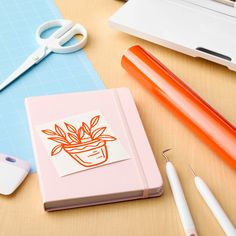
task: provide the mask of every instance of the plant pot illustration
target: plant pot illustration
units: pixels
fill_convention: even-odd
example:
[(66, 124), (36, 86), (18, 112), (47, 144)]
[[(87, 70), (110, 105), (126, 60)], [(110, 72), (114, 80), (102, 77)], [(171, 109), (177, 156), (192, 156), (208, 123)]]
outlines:
[(85, 167), (91, 167), (99, 165), (107, 161), (108, 157), (107, 142), (112, 142), (116, 140), (116, 138), (108, 134), (104, 133), (107, 127), (96, 127), (100, 119), (100, 114), (90, 119), (89, 123), (82, 122), (82, 123), (78, 128), (74, 125), (64, 122), (65, 127), (64, 129), (55, 123), (54, 129), (50, 129), (40, 130), (47, 135), (49, 140), (57, 144), (57, 145), (52, 148), (51, 153), (52, 157), (57, 155), (62, 151), (67, 152), (68, 156), (73, 158), (75, 160), (81, 165)]
[(102, 164), (103, 163), (107, 161), (108, 157), (108, 153), (106, 143), (106, 141), (100, 140), (92, 140), (89, 142), (87, 142), (79, 144), (65, 145), (63, 148), (65, 152), (69, 154), (72, 158), (85, 167), (91, 167)]

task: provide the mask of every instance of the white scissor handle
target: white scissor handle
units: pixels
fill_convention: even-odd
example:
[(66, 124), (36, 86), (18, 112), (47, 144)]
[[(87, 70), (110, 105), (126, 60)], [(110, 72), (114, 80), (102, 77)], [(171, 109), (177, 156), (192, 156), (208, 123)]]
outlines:
[[(85, 28), (81, 25), (79, 24), (75, 24), (71, 21), (67, 20), (53, 20), (51, 21), (45, 22), (45, 23), (38, 27), (37, 31), (36, 32), (36, 37), (37, 41), (40, 45), (44, 45), (48, 47), (51, 50), (56, 53), (69, 53), (77, 51), (81, 49), (86, 45), (87, 41), (87, 32)], [(59, 26), (60, 28), (53, 33), (49, 38), (43, 38), (42, 39), (41, 34), (48, 29)], [(62, 46), (76, 35), (78, 35), (78, 34), (83, 36), (81, 40), (72, 45), (66, 46)]]

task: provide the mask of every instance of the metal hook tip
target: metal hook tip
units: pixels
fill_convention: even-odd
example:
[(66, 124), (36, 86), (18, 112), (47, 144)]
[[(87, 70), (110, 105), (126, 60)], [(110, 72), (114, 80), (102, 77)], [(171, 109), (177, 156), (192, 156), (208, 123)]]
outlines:
[(169, 161), (167, 155), (166, 157), (165, 153), (173, 149), (170, 148), (168, 149), (167, 149), (162, 152), (162, 156), (164, 157), (167, 162)]
[(194, 177), (196, 177), (197, 176), (195, 172), (191, 166), (189, 165), (188, 165)]
[(164, 153), (169, 151), (173, 149), (170, 148), (165, 150), (161, 153)]

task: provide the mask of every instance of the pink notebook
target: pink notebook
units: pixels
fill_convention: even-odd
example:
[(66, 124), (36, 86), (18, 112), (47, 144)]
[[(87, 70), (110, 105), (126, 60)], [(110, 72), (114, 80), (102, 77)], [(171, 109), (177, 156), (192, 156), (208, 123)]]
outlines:
[(152, 151), (147, 138), (131, 93), (125, 88), (98, 91), (26, 98), (26, 106), (37, 168), (43, 203), (45, 210), (49, 211), (108, 203), (143, 198), (160, 196), (163, 191), (163, 182)]

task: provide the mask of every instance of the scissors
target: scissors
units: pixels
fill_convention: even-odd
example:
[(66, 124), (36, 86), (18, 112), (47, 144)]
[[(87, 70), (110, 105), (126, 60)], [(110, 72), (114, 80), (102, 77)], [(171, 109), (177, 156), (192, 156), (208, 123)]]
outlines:
[[(88, 36), (86, 29), (82, 25), (78, 24), (74, 24), (72, 21), (68, 20), (58, 19), (60, 20), (54, 20), (46, 22), (39, 26), (36, 32), (36, 39), (40, 47), (27, 58), (24, 63), (17, 68), (7, 79), (0, 84), (0, 92), (20, 76), (33, 66), (38, 63), (48, 55), (52, 52), (57, 53), (71, 53), (77, 51), (81, 49), (86, 45)], [(46, 38), (42, 38), (42, 33), (49, 29), (60, 26), (60, 28), (53, 33), (50, 37)], [(76, 35), (82, 35), (82, 39), (72, 45), (66, 46), (62, 46), (66, 43)]]

